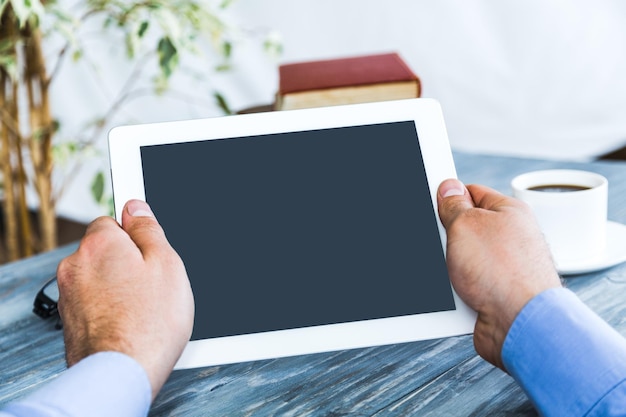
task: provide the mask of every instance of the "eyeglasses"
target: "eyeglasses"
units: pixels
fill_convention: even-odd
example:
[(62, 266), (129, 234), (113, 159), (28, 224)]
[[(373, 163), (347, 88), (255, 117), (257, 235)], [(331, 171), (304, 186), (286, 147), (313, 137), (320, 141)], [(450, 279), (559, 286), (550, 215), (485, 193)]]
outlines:
[(59, 290), (58, 288), (56, 276), (47, 281), (37, 294), (34, 301), (33, 313), (43, 319), (48, 319), (53, 317), (57, 317), (57, 321), (55, 325), (55, 329), (62, 329), (63, 326), (58, 311)]

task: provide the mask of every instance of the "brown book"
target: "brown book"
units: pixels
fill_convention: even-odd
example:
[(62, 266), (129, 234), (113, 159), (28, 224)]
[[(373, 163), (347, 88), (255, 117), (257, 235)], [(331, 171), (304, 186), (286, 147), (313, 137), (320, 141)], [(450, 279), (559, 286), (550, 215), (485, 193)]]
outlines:
[(382, 54), (314, 61), (284, 64), (279, 67), (279, 89), (276, 96), (275, 109), (281, 110), (316, 107), (411, 98), (419, 97), (421, 92), (420, 80), (397, 53)]

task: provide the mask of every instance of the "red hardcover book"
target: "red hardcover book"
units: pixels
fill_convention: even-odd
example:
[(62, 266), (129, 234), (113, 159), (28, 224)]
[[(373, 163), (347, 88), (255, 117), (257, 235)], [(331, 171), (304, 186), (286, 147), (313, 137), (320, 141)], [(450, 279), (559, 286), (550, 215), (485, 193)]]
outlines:
[(421, 81), (397, 53), (382, 54), (314, 61), (286, 64), (279, 66), (279, 86), (275, 107), (279, 110), (390, 100), (420, 97)]

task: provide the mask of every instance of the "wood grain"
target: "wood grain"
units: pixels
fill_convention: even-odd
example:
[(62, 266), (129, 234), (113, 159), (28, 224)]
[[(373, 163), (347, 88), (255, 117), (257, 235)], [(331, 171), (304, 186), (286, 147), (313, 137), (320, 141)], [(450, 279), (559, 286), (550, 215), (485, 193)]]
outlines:
[[(470, 336), (444, 339), (219, 366), (173, 372), (151, 409), (150, 416), (390, 416), (405, 415), (428, 416), (536, 416), (533, 406), (513, 379), (476, 356)], [(53, 323), (42, 320), (32, 314), (32, 301), (40, 286), (53, 274), (59, 261), (76, 249), (74, 244), (52, 252), (0, 267), (0, 362), (3, 368), (0, 374), (0, 405), (29, 393), (60, 373), (65, 368), (62, 333), (54, 329)], [(482, 183), (510, 195), (509, 182), (516, 174), (537, 169), (562, 168), (585, 169), (604, 174), (609, 180), (609, 218), (626, 224), (626, 162), (569, 163), (454, 153), (459, 178), (467, 183)], [(626, 328), (626, 265), (622, 264), (602, 271), (565, 278), (566, 285), (578, 294), (580, 298), (625, 336)]]

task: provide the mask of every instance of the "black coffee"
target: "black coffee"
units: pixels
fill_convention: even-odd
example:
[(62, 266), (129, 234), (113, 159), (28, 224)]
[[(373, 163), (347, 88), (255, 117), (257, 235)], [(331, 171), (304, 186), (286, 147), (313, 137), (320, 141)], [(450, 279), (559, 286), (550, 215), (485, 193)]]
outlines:
[(591, 189), (591, 187), (577, 185), (561, 184), (548, 184), (546, 185), (542, 185), (530, 187), (529, 186), (528, 190), (536, 191), (549, 192), (569, 192), (587, 190)]

